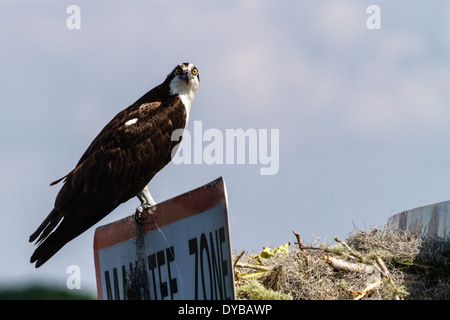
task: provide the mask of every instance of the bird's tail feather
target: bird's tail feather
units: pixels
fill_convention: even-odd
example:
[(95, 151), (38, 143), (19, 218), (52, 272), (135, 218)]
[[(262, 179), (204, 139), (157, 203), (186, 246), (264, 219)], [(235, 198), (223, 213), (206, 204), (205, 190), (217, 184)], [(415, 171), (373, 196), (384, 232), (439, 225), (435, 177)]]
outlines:
[[(48, 236), (47, 236), (39, 241), (42, 241), (31, 257), (29, 262), (33, 263), (36, 262), (35, 268), (37, 268), (43, 264), (55, 254), (66, 244), (82, 232), (85, 230), (77, 228), (75, 229), (69, 227), (70, 223), (64, 220), (58, 225), (58, 228)], [(52, 225), (56, 225), (62, 217), (59, 213), (58, 221), (54, 220), (51, 221), (43, 232), (47, 232), (47, 228), (48, 228)]]
[(59, 238), (61, 229), (57, 230), (41, 243), (30, 258), (31, 263), (37, 262), (35, 266), (37, 268), (43, 264), (61, 249), (68, 241), (63, 241)]
[(63, 217), (57, 210), (53, 209), (50, 213), (37, 229), (30, 237), (28, 242), (34, 242), (39, 235), (39, 239), (37, 240), (37, 244), (43, 241), (58, 224), (62, 218)]
[[(34, 233), (30, 236), (29, 241), (32, 242), (37, 239), (38, 246), (30, 259), (31, 264), (36, 262), (36, 269), (43, 264), (55, 254), (67, 243), (88, 229), (117, 207), (121, 202), (108, 203), (109, 198), (107, 196), (104, 201), (97, 201), (93, 206), (91, 199), (82, 198), (72, 204), (70, 211), (66, 208), (63, 214), (59, 210), (53, 209), (50, 213)], [(87, 204), (91, 204), (89, 207)]]
[(32, 242), (37, 239), (36, 244), (39, 244), (39, 247), (35, 250), (29, 262), (33, 263), (37, 261), (36, 268), (37, 268), (44, 263), (58, 251), (66, 242), (57, 241), (60, 236), (61, 232), (57, 232), (57, 230), (51, 234), (50, 233), (56, 228), (63, 217), (57, 210), (53, 209), (50, 213), (33, 234), (30, 236), (29, 241)]

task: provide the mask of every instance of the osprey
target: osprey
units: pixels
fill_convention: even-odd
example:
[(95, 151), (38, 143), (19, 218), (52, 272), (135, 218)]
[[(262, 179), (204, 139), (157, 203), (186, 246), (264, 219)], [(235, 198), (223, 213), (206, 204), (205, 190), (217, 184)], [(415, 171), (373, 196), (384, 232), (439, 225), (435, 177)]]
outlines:
[(42, 265), (67, 243), (95, 224), (121, 204), (136, 196), (142, 203), (137, 209), (138, 214), (156, 203), (149, 192), (147, 185), (157, 172), (170, 162), (172, 151), (180, 141), (172, 141), (171, 137), (174, 130), (186, 128), (192, 103), (199, 87), (199, 72), (195, 64), (183, 63), (174, 68), (165, 81), (148, 92), (127, 108), (118, 113), (103, 129), (89, 146), (73, 170), (65, 176), (50, 185), (56, 184), (64, 179), (64, 183), (56, 197), (54, 208), (28, 240), (31, 242), (35, 241), (38, 245), (29, 262), (36, 263), (36, 268)]

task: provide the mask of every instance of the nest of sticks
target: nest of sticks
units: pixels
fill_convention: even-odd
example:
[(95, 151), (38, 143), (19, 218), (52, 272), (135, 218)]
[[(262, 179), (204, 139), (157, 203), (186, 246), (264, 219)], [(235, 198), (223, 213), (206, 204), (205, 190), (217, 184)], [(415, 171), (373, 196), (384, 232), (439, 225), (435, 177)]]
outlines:
[(308, 245), (303, 243), (301, 235), (294, 231), (295, 243), (285, 245), (289, 249), (264, 256), (260, 254), (248, 254), (244, 251), (239, 254), (234, 254), (234, 263), (236, 291), (237, 298), (254, 300), (261, 299), (328, 300), (374, 299), (379, 300), (389, 300), (418, 299), (423, 300), (450, 299), (450, 242), (442, 239), (424, 239), (414, 234), (390, 230), (386, 227), (353, 231), (345, 241), (335, 238), (335, 245), (326, 245), (317, 241)]

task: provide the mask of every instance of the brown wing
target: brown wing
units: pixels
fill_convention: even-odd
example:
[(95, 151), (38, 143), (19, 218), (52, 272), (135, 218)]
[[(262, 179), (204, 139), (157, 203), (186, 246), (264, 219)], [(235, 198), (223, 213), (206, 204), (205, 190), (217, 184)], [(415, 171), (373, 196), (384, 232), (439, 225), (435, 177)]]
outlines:
[[(94, 140), (83, 155), (75, 168), (65, 178), (65, 182), (56, 198), (54, 209), (30, 238), (32, 242), (40, 235), (38, 241), (43, 241), (32, 256), (31, 261), (37, 261), (36, 268), (45, 262), (65, 244), (100, 220), (122, 203), (137, 195), (148, 183), (158, 171), (162, 169), (171, 159), (171, 150), (178, 141), (171, 141), (171, 135), (174, 130), (185, 126), (185, 109), (179, 97), (174, 96), (163, 102), (158, 101), (150, 103), (134, 104), (121, 112), (111, 120)], [(50, 234), (57, 224), (58, 228)]]
[[(66, 177), (65, 184), (56, 198), (55, 209), (62, 209), (70, 202), (75, 190), (81, 190), (85, 193), (114, 193), (118, 200), (123, 198), (122, 193), (128, 193), (127, 188), (138, 179), (143, 180), (148, 177), (144, 173), (146, 164), (155, 165), (154, 160), (157, 155), (154, 145), (164, 143), (168, 149), (170, 145), (170, 138), (163, 141), (160, 140), (165, 134), (169, 134), (172, 129), (164, 124), (164, 119), (158, 115), (158, 108), (167, 109), (168, 105), (164, 105), (160, 102), (152, 102), (139, 106), (133, 105), (119, 113), (100, 133), (94, 140), (80, 159), (76, 167)], [(129, 125), (125, 125), (131, 119), (137, 119), (136, 123)], [(165, 150), (158, 150), (164, 153)]]

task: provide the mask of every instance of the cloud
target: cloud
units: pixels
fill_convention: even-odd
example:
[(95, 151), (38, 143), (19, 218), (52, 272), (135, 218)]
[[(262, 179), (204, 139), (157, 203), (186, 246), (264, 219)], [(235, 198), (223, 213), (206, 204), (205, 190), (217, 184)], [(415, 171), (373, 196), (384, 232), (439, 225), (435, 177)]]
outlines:
[(365, 12), (366, 7), (362, 3), (358, 3), (346, 1), (334, 1), (332, 2), (320, 2), (315, 8), (315, 12), (317, 12), (316, 28), (316, 36), (319, 39), (328, 46), (337, 48), (339, 50), (351, 50), (358, 45), (359, 40), (363, 37), (366, 26), (366, 20), (367, 16)]
[(376, 44), (371, 46), (373, 51), (369, 59), (364, 59), (364, 64), (359, 64), (359, 70), (357, 74), (358, 81), (351, 88), (348, 84), (345, 89), (347, 93), (340, 102), (343, 111), (340, 119), (353, 131), (371, 135), (377, 135), (383, 137), (409, 129), (426, 129), (449, 124), (449, 113), (444, 102), (449, 95), (443, 86), (446, 77), (449, 73), (449, 67), (444, 65), (439, 67), (429, 59), (425, 39), (411, 34), (407, 31), (386, 33)]

